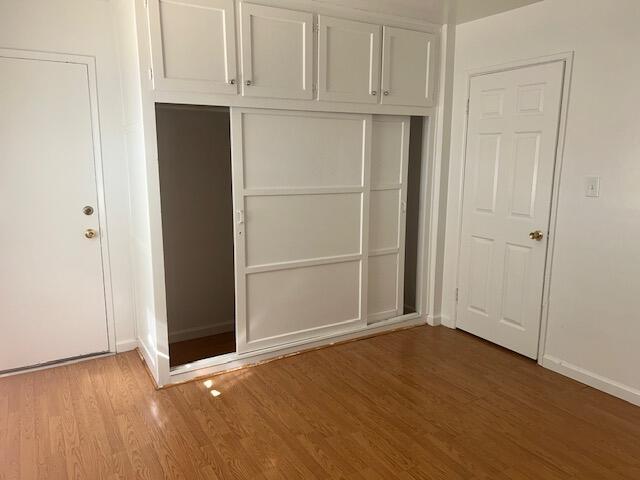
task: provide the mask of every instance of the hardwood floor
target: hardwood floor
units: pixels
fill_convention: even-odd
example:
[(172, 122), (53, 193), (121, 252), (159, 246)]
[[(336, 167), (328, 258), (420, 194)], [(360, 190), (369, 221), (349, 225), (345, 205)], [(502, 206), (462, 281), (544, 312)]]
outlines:
[(170, 367), (182, 365), (202, 359), (208, 358), (236, 351), (236, 346), (235, 331), (234, 331), (178, 342), (176, 342), (169, 345)]
[(135, 352), (0, 379), (0, 479), (126, 478), (169, 479), (410, 479), (640, 479), (640, 409), (542, 368), (533, 362), (458, 331), (439, 328), (421, 327), (310, 352), (204, 380), (156, 391)]

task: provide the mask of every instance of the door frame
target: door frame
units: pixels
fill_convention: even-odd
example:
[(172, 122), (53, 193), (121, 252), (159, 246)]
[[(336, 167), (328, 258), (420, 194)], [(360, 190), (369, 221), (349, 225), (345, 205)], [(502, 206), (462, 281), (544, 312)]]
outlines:
[[(574, 52), (570, 51), (536, 58), (520, 60), (498, 65), (467, 70), (466, 75), (466, 98), (468, 103), (471, 92), (471, 82), (474, 77), (552, 63), (560, 62), (564, 64), (561, 93), (561, 98), (554, 169), (552, 184), (549, 222), (547, 229), (547, 243), (544, 270), (542, 303), (541, 308), (537, 363), (542, 365), (546, 341), (549, 310), (550, 287), (552, 276), (552, 269), (556, 235), (559, 192), (564, 154), (567, 122)], [(457, 328), (458, 306), (457, 294), (460, 280), (460, 259), (462, 243), (462, 235), (464, 195), (464, 185), (466, 173), (469, 113), (467, 108), (464, 113), (461, 174), (459, 180), (457, 225), (458, 229), (455, 266), (455, 287), (456, 297), (452, 323), (453, 328)]]
[[(98, 222), (100, 234), (101, 257), (104, 291), (104, 305), (106, 320), (108, 347), (108, 353), (116, 353), (116, 345), (114, 309), (110, 262), (109, 243), (106, 207), (100, 127), (96, 65), (94, 57), (82, 55), (44, 52), (32, 50), (4, 49), (0, 47), (0, 57), (77, 64), (86, 67), (91, 119), (91, 126), (94, 161)], [(55, 360), (55, 363), (73, 361), (73, 357)], [(26, 367), (20, 371), (39, 367), (37, 364), (32, 367)], [(95, 355), (100, 355), (106, 352), (95, 352)]]

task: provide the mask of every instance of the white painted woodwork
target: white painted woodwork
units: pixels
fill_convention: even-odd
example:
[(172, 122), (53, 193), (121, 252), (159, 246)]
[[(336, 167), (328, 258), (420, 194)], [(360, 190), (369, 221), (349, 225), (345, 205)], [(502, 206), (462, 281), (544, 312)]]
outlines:
[(237, 322), (238, 352), (242, 353), (356, 328), (366, 325), (367, 270), (366, 261), (368, 221), (371, 116), (359, 115), (241, 109), (232, 110), (232, 129), (235, 225)]
[(402, 315), (404, 307), (404, 270), (407, 182), (409, 147), (410, 117), (374, 116), (372, 124), (371, 185), (369, 216), (368, 291), (368, 322), (373, 323)]
[(248, 267), (317, 258), (333, 257), (341, 255), (359, 255), (360, 248), (361, 193), (353, 193), (337, 194), (332, 193), (309, 195), (267, 195), (246, 197), (245, 208), (246, 234), (247, 238), (269, 238), (270, 242), (251, 241), (247, 242), (246, 260)]
[(234, 0), (149, 0), (148, 6), (152, 56), (154, 88), (158, 90), (227, 94), (237, 94)]
[[(2, 257), (0, 273), (0, 371), (35, 365), (109, 350), (101, 244), (101, 235), (95, 172), (96, 152), (92, 123), (95, 119), (89, 90), (90, 78), (87, 65), (70, 61), (41, 60), (0, 55), (0, 112), (0, 250)], [(85, 229), (95, 229), (98, 233), (97, 238), (85, 238)], [(94, 215), (87, 216), (81, 211), (86, 205), (94, 208)]]
[(330, 113), (320, 113), (316, 115), (306, 115), (302, 112), (281, 112), (262, 110), (260, 115), (247, 115), (243, 116), (244, 146), (244, 188), (249, 189), (265, 189), (272, 190), (316, 187), (321, 188), (352, 187), (362, 187), (363, 173), (361, 159), (363, 147), (361, 116), (337, 115)]
[(242, 96), (298, 99), (311, 99), (313, 95), (313, 17), (311, 13), (244, 3), (240, 3), (241, 35)]
[(377, 103), (380, 93), (380, 59), (381, 29), (380, 25), (360, 22), (319, 15), (318, 20), (318, 99), (323, 100), (341, 102), (370, 103)]
[[(545, 261), (563, 74), (563, 62), (546, 64), (473, 77), (471, 81), (470, 106), (466, 159), (459, 281), (458, 327), (529, 357), (537, 358)], [(530, 240), (529, 233), (539, 229), (545, 234), (542, 241)]]
[(383, 30), (382, 80), (382, 93), (381, 100), (382, 104), (397, 105), (430, 106), (435, 105), (436, 59), (437, 55), (436, 34), (392, 27), (384, 25)]

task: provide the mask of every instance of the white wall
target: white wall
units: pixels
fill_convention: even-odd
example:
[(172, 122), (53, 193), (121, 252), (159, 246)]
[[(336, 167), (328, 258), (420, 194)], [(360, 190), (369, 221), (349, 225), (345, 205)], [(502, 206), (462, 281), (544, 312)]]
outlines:
[[(548, 332), (545, 347), (544, 365), (640, 404), (640, 186), (640, 103), (638, 47), (640, 40), (640, 2), (636, 0), (605, 2), (598, 0), (546, 0), (537, 4), (458, 26), (456, 39), (452, 142), (450, 161), (443, 302), (443, 323), (452, 326), (455, 313), (455, 287), (462, 151), (468, 69), (482, 67), (569, 51), (575, 51), (563, 168), (561, 178), (555, 253), (552, 262)], [(601, 175), (601, 197), (596, 199), (583, 197), (585, 175)]]
[(127, 166), (122, 133), (122, 103), (118, 62), (117, 42), (114, 35), (111, 3), (103, 0), (0, 0), (0, 48), (23, 49), (94, 56), (96, 60), (98, 97), (107, 211), (108, 231), (110, 252), (116, 340), (119, 351), (135, 347), (135, 336), (129, 250), (129, 202)]

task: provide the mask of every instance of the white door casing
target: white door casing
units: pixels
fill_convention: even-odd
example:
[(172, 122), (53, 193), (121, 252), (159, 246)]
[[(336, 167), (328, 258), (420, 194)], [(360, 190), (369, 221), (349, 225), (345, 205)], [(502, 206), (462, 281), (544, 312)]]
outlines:
[(393, 27), (383, 26), (382, 82), (381, 103), (391, 105), (424, 106), (433, 106), (435, 102), (436, 38), (435, 34)]
[[(108, 264), (101, 194), (97, 192), (101, 181), (99, 169), (99, 138), (96, 111), (95, 76), (91, 59), (78, 60), (71, 56), (0, 50), (0, 112), (0, 245), (1, 258), (0, 283), (0, 371), (31, 366), (110, 350), (107, 324), (108, 304), (105, 290), (109, 290), (108, 276), (104, 274)], [(86, 238), (85, 233), (90, 228), (98, 234), (93, 238)], [(82, 211), (86, 205), (94, 209), (89, 216)]]
[(154, 90), (226, 94), (237, 94), (234, 4), (233, 0), (149, 0), (148, 9), (152, 56)]
[[(468, 123), (458, 290), (457, 327), (534, 359), (537, 357), (553, 178), (556, 152), (564, 68), (564, 62), (554, 62), (472, 77), (470, 84), (470, 105)], [(530, 237), (530, 233), (542, 232), (540, 241)]]
[(279, 111), (232, 108), (232, 142), (236, 268), (236, 313), (238, 353), (257, 350), (329, 333), (336, 333), (366, 326), (368, 220), (371, 117), (366, 115)]
[(407, 188), (410, 124), (410, 118), (399, 116), (377, 116), (373, 117), (372, 128), (371, 181), (369, 216), (368, 290), (368, 323), (374, 323), (402, 315), (404, 308), (404, 266), (405, 244)]
[(240, 2), (242, 84), (241, 91), (243, 96), (300, 99), (311, 99), (313, 95), (313, 17), (311, 13), (251, 4)]
[(380, 76), (380, 25), (359, 22), (319, 15), (318, 20), (318, 96), (319, 100), (362, 103), (377, 103), (379, 98)]

